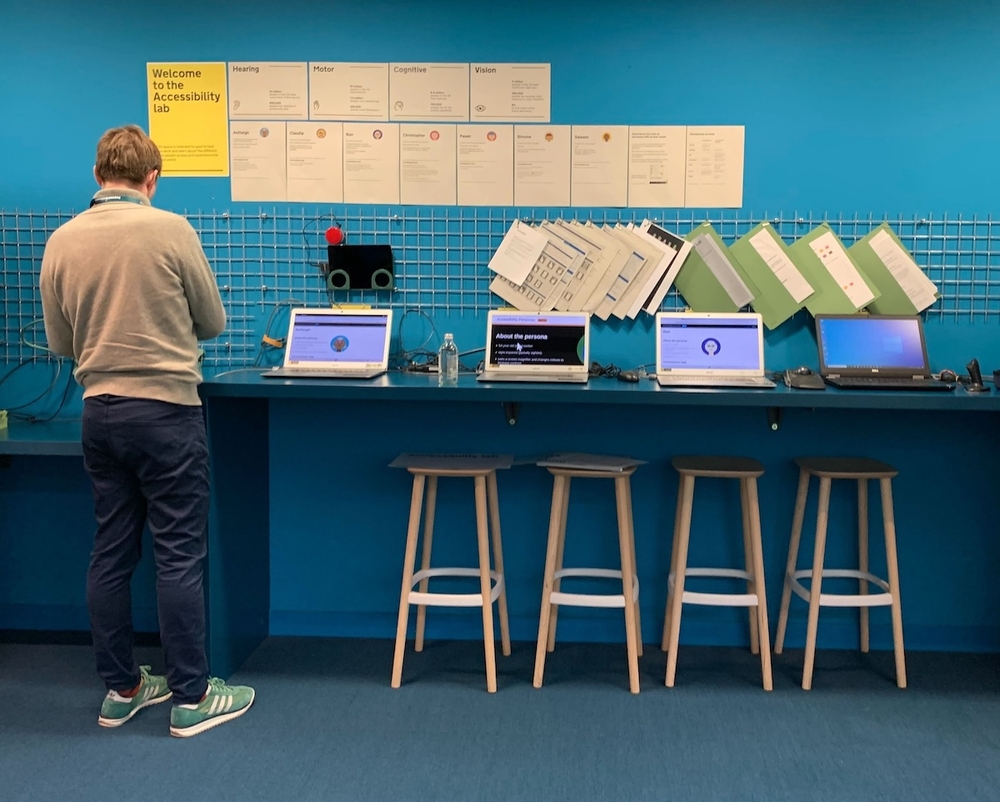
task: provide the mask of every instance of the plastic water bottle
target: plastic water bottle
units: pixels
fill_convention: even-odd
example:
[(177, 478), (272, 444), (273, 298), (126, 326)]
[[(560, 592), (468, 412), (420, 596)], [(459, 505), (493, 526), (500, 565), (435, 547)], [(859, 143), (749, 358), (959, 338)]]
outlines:
[(451, 333), (446, 333), (439, 351), (438, 363), (439, 367), (439, 386), (457, 386), (458, 380), (458, 365), (459, 359), (458, 350)]

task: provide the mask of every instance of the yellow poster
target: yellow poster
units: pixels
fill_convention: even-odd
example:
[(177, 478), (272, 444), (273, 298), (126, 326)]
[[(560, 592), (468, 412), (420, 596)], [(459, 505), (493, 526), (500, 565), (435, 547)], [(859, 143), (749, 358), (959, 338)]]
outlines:
[(147, 63), (149, 119), (149, 134), (160, 150), (163, 158), (163, 174), (168, 177), (205, 177), (229, 175), (226, 64), (220, 63)]

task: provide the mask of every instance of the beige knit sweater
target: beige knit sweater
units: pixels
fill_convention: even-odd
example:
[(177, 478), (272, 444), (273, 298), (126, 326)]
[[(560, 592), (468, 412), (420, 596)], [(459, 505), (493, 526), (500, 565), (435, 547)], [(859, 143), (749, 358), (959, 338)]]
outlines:
[(104, 394), (164, 401), (184, 405), (200, 405), (196, 387), (201, 380), (197, 341), (216, 337), (225, 329), (225, 314), (215, 279), (195, 231), (182, 216), (154, 208), (139, 191), (113, 189), (99, 191), (94, 199), (123, 198), (98, 204), (58, 228), (47, 241), (43, 257), (40, 280), (46, 336), (50, 349), (77, 361), (76, 379), (84, 388), (84, 397)]

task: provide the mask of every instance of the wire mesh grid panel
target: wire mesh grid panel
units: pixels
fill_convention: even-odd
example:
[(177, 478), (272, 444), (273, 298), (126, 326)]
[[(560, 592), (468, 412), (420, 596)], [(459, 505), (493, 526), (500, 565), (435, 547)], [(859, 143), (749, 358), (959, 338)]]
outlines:
[[(362, 303), (446, 315), (485, 315), (486, 310), (502, 302), (489, 291), (492, 274), (487, 264), (514, 220), (536, 223), (558, 219), (590, 221), (598, 225), (637, 224), (648, 218), (681, 235), (708, 220), (729, 245), (766, 219), (789, 244), (825, 221), (848, 247), (886, 221), (943, 295), (925, 314), (957, 320), (1000, 319), (1000, 224), (988, 216), (930, 216), (755, 214), (741, 211), (568, 209), (365, 206), (341, 205), (327, 207), (231, 212), (200, 212), (185, 214), (198, 233), (216, 276), (229, 319), (223, 336), (206, 344), (206, 368), (220, 370), (248, 366), (260, 352), (262, 336), (287, 306), (335, 303)], [(44, 244), (53, 230), (72, 216), (71, 212), (0, 212), (4, 285), (3, 356), (9, 362), (51, 358), (32, 345), (43, 340), (38, 278)], [(341, 227), (352, 244), (390, 244), (395, 258), (395, 290), (327, 291), (324, 272), (327, 255), (324, 231), (334, 225)], [(663, 301), (663, 309), (683, 309), (684, 301), (673, 289)]]

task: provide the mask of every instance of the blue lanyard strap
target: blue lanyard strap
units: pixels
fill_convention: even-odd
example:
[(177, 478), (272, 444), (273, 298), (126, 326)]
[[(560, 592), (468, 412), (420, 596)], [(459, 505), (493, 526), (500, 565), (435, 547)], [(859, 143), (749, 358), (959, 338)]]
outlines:
[(97, 205), (112, 202), (128, 202), (143, 205), (143, 200), (129, 196), (103, 196), (105, 197), (93, 198), (90, 203), (91, 208)]

